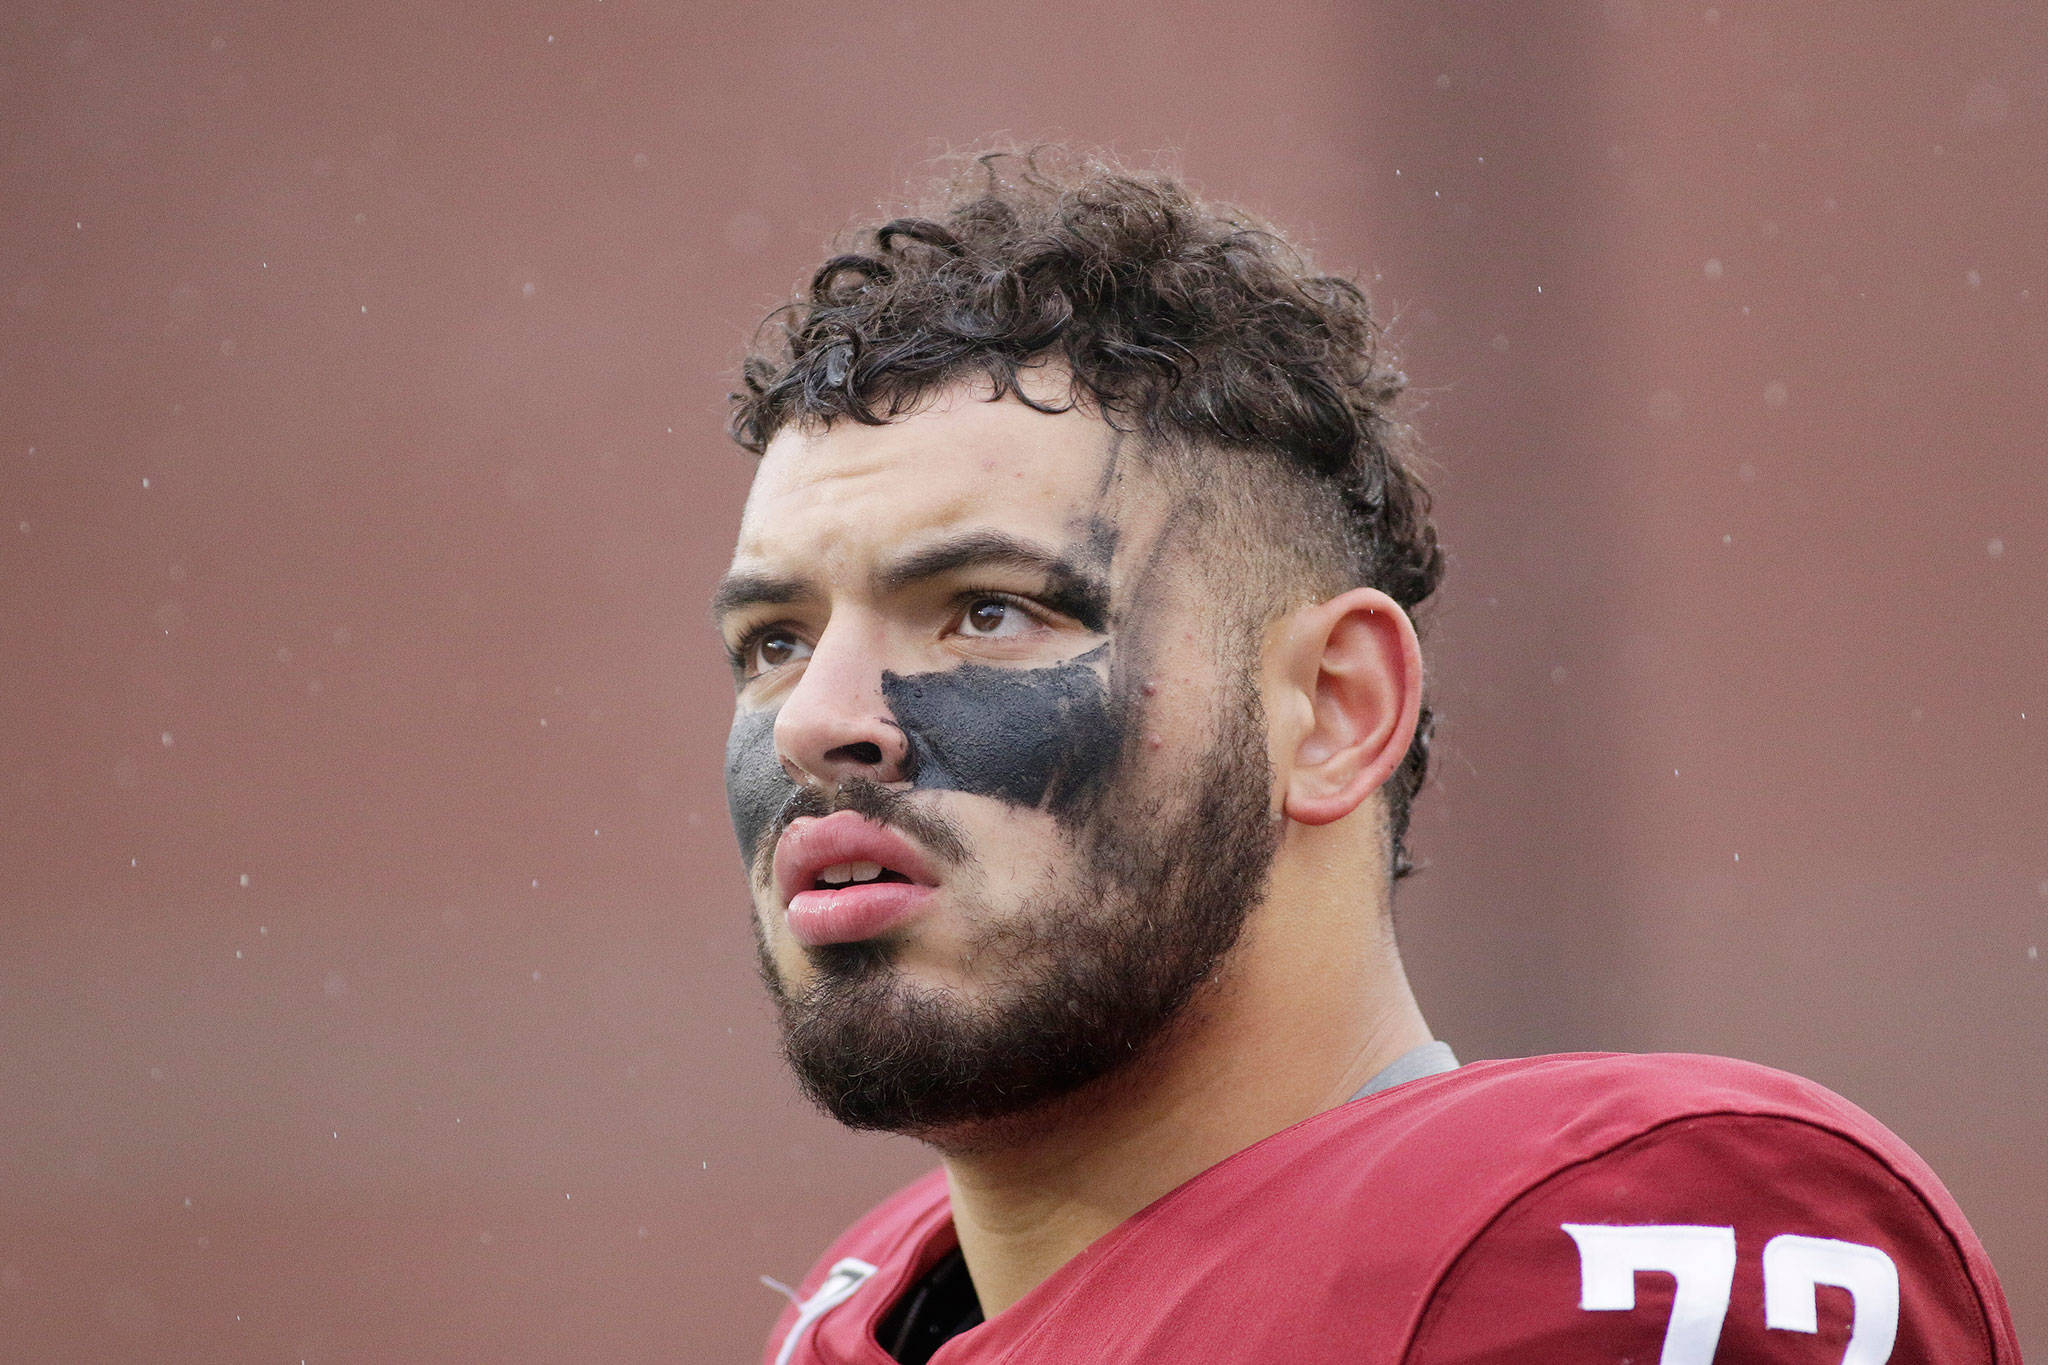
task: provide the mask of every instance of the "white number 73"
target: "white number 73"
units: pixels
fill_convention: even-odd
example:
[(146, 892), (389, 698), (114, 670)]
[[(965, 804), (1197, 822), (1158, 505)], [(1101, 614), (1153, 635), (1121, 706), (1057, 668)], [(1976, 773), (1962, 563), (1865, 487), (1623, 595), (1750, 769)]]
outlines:
[[(1635, 1275), (1639, 1270), (1672, 1274), (1676, 1291), (1658, 1365), (1711, 1365), (1729, 1306), (1737, 1254), (1733, 1228), (1685, 1225), (1632, 1226), (1561, 1224), (1577, 1245), (1581, 1268), (1581, 1309), (1595, 1311), (1626, 1311), (1635, 1308)], [(1842, 1241), (1785, 1234), (1770, 1239), (1763, 1251), (1766, 1328), (1811, 1333), (1817, 1332), (1817, 1286), (1828, 1285), (1849, 1291), (1853, 1304), (1853, 1326), (1841, 1365), (1885, 1365), (1896, 1340), (1899, 1312), (1898, 1270), (1888, 1255), (1875, 1247)]]

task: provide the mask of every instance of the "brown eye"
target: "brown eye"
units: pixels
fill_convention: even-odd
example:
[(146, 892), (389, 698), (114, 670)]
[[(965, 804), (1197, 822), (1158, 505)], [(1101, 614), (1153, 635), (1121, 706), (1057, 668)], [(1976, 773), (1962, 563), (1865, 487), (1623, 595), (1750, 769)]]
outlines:
[(749, 675), (779, 667), (808, 656), (808, 646), (795, 634), (786, 630), (770, 630), (759, 636), (752, 645), (748, 662)]
[(1007, 597), (991, 595), (968, 600), (958, 620), (957, 629), (961, 635), (984, 639), (996, 639), (1022, 635), (1039, 624), (1029, 610)]
[(968, 609), (964, 623), (971, 631), (981, 634), (993, 634), (999, 631), (1014, 608), (1009, 604), (999, 599), (983, 599), (972, 604)]

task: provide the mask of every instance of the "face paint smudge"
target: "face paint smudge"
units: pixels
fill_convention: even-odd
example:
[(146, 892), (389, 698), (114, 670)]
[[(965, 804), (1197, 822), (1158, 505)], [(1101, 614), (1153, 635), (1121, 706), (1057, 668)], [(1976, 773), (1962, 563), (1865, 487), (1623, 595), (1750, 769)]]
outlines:
[(1046, 605), (1070, 617), (1092, 632), (1100, 633), (1105, 629), (1109, 612), (1109, 588), (1101, 578), (1064, 564), (1048, 568), (1046, 588), (1041, 595)]
[(1078, 548), (1073, 555), (1077, 562), (1091, 569), (1106, 573), (1110, 568), (1120, 536), (1116, 524), (1108, 518), (1100, 515), (1090, 515), (1080, 522), (1081, 535)]
[[(1063, 664), (1021, 671), (968, 663), (936, 672), (881, 675), (884, 698), (910, 744), (909, 776), (914, 789), (960, 791), (1063, 815), (1103, 782), (1123, 752), (1126, 728), (1096, 667), (1108, 654), (1105, 646)], [(726, 778), (729, 810), (744, 860), (751, 869), (764, 836), (777, 825), (796, 788), (774, 755), (775, 709), (736, 715), (727, 743)]]
[(1118, 536), (1114, 525), (1101, 517), (1089, 517), (1083, 524), (1083, 533), (1061, 562), (1048, 568), (1046, 589), (1042, 595), (1046, 604), (1074, 619), (1088, 630), (1100, 633), (1106, 629), (1110, 608), (1110, 592), (1107, 577)]

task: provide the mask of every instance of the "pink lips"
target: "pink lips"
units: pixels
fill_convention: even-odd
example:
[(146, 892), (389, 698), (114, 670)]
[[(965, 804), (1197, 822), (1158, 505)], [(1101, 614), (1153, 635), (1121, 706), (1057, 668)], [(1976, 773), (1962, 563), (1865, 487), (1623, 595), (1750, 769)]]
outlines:
[[(853, 812), (844, 811), (822, 818), (802, 818), (793, 822), (778, 842), (774, 860), (774, 878), (791, 933), (806, 947), (860, 941), (882, 935), (911, 917), (931, 895), (936, 885), (923, 855), (905, 838)], [(815, 889), (818, 873), (841, 863), (871, 861), (908, 879)]]

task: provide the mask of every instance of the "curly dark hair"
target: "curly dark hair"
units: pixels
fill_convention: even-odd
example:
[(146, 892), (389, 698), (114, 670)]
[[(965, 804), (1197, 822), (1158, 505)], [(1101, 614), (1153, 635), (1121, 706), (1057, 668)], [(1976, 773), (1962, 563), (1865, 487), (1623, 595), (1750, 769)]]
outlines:
[[(744, 365), (730, 424), (736, 442), (757, 455), (786, 424), (889, 423), (939, 388), (975, 374), (1031, 406), (1057, 410), (1018, 387), (1019, 368), (1056, 360), (1070, 373), (1074, 394), (1157, 448), (1193, 454), (1251, 480), (1252, 500), (1268, 508), (1266, 549), (1299, 563), (1306, 539), (1322, 592), (1369, 583), (1412, 612), (1437, 589), (1445, 567), (1407, 427), (1393, 411), (1406, 379), (1387, 359), (1366, 296), (1350, 280), (1314, 272), (1302, 252), (1245, 211), (1201, 201), (1169, 177), (1124, 171), (1097, 158), (1040, 149), (983, 153), (946, 181), (924, 211), (864, 229), (817, 270), (804, 294), (771, 314)], [(1393, 878), (1414, 870), (1404, 844), (1412, 799), (1425, 779), (1435, 716), (1427, 704), (1407, 756), (1384, 788)]]

